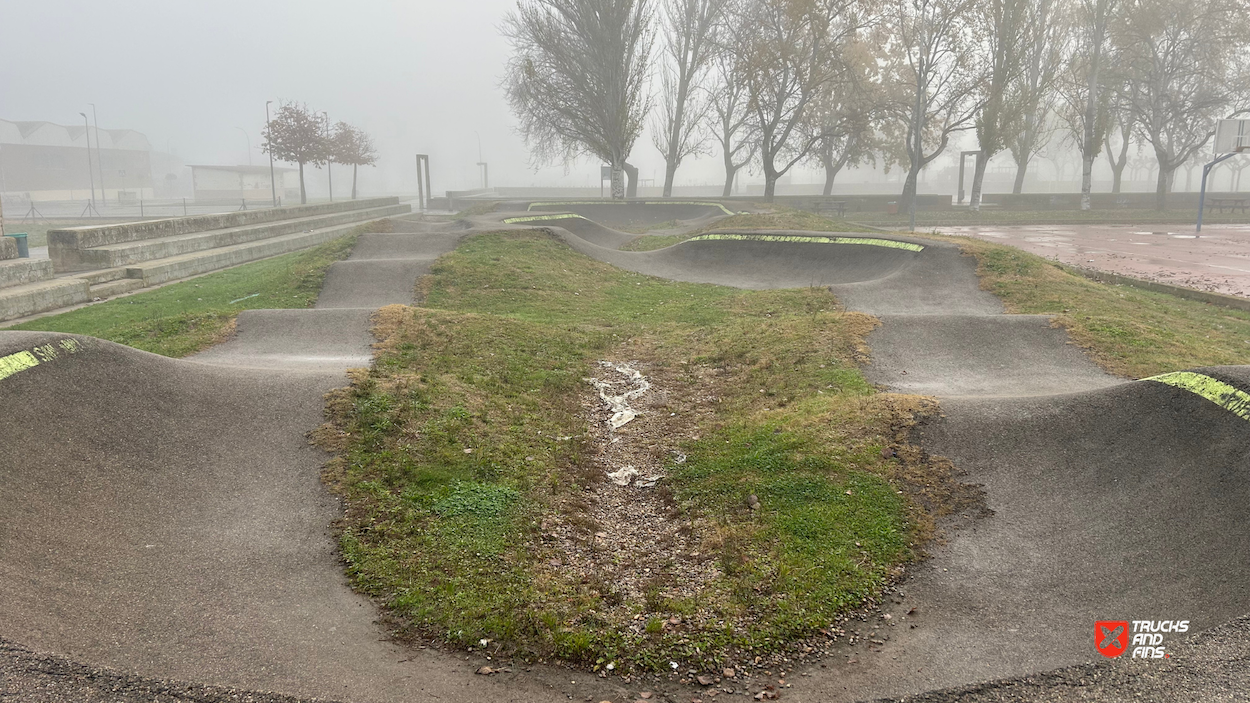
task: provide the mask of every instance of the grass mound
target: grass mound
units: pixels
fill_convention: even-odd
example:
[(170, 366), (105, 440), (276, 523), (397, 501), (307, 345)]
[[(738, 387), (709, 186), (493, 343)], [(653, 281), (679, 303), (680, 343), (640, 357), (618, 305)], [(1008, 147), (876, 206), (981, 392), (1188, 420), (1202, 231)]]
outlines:
[(1117, 286), (1092, 281), (1056, 263), (1018, 249), (970, 238), (958, 239), (965, 252), (976, 257), (982, 287), (1001, 298), (1010, 313), (1053, 314), (1060, 325), (1108, 371), (1131, 379), (1192, 367), (1250, 364), (1250, 313), (1127, 286)]
[(182, 282), (16, 325), (9, 329), (48, 331), (87, 335), (123, 344), (146, 351), (176, 358), (195, 353), (221, 341), (231, 334), (238, 312), (249, 309), (305, 308), (315, 304), (329, 266), (349, 255), (356, 238), (354, 234), (317, 247), (247, 264)]
[[(842, 311), (826, 289), (750, 292), (646, 277), (596, 262), (537, 232), (476, 235), (438, 263), (423, 284), (424, 308), (387, 307), (376, 317), (380, 346), (375, 366), (329, 400), (330, 423), (318, 432), (324, 446), (338, 454), (326, 469), (326, 481), (347, 500), (340, 544), (355, 586), (379, 598), (408, 634), (532, 660), (560, 659), (606, 670), (715, 670), (783, 652), (807, 658), (792, 647), (872, 599), (913, 555), (932, 524), (902, 480), (920, 459), (900, 443), (911, 417), (931, 406), (923, 399), (874, 393), (856, 368), (873, 318)], [(634, 399), (639, 418), (614, 430), (593, 379), (620, 384), (625, 363), (645, 377), (651, 388)], [(664, 477), (653, 487), (616, 485), (606, 474), (626, 466)]]

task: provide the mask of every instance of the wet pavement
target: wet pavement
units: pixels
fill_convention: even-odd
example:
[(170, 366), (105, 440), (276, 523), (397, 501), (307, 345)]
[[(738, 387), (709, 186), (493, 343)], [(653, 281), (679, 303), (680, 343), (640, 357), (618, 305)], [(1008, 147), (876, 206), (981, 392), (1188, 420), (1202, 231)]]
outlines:
[(1205, 225), (1199, 234), (1193, 225), (1168, 225), (1041, 225), (1019, 226), (953, 226), (940, 228), (942, 234), (971, 236), (1008, 245), (1067, 264), (1210, 292), (1250, 297), (1250, 224), (1230, 225)]

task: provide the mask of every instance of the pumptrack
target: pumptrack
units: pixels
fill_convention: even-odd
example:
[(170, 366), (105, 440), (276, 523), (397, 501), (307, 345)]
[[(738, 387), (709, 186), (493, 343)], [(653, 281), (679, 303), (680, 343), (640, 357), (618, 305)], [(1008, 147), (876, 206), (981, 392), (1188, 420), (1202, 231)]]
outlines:
[[(1234, 700), (1250, 687), (1250, 566), (1245, 508), (1250, 502), (1250, 367), (1229, 367), (1134, 382), (1105, 375), (1042, 316), (1006, 315), (997, 299), (978, 288), (973, 262), (948, 242), (881, 235), (717, 231), (653, 253), (621, 252), (630, 235), (597, 225), (723, 217), (708, 210), (671, 212), (649, 207), (582, 204), (529, 208), (473, 221), (475, 231), (541, 226), (589, 256), (647, 275), (749, 288), (826, 286), (848, 307), (878, 316), (869, 378), (896, 391), (940, 396), (944, 415), (921, 429), (924, 449), (950, 458), (985, 490), (988, 511), (955, 518), (929, 559), (911, 570), (899, 600), (887, 603), (883, 645), (828, 659), (783, 691), (789, 701), (845, 701), (907, 696), (912, 700)], [(401, 220), (411, 232), (362, 236), (350, 260), (334, 264), (315, 310), (245, 312), (235, 339), (188, 360), (174, 361), (86, 337), (0, 331), (0, 405), (25, 421), (0, 425), (0, 637), (31, 649), (140, 676), (353, 701), (622, 699), (624, 692), (586, 674), (541, 667), (489, 677), (471, 674), (483, 662), (388, 642), (373, 604), (348, 590), (328, 531), (340, 508), (318, 482), (323, 457), (303, 437), (321, 421), (321, 393), (344, 383), (343, 370), (369, 363), (369, 316), (377, 306), (411, 302), (412, 282), (468, 232)], [(1093, 645), (1097, 620), (1190, 620), (1192, 637), (1168, 641), (1171, 660), (1102, 662)], [(37, 695), (41, 660), (10, 644), (0, 648), (0, 694), (14, 690), (13, 700), (55, 700)], [(513, 218), (560, 214), (579, 218), (517, 221)]]

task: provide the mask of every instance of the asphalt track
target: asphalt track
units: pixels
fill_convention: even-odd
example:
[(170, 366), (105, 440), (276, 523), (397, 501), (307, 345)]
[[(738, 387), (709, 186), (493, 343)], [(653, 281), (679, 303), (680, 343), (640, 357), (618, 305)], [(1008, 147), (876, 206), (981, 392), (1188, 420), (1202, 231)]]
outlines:
[[(369, 357), (369, 313), (380, 304), (411, 302), (412, 284), (435, 257), (453, 248), (465, 231), (401, 221), (412, 232), (362, 237), (351, 259), (332, 268), (316, 310), (254, 311), (240, 317), (237, 338), (190, 360), (174, 361), (96, 340), (43, 333), (0, 332), (0, 358), (29, 366), (0, 379), (0, 406), (24, 420), (0, 425), (0, 638), (79, 662), (148, 677), (341, 700), (624, 700), (623, 694), (583, 674), (548, 668), (481, 678), (471, 673), (482, 661), (392, 644), (376, 621), (375, 605), (349, 591), (333, 551), (330, 526), (340, 509), (317, 480), (324, 457), (304, 437), (321, 419), (321, 395)], [(949, 243), (889, 237), (924, 247), (917, 252), (882, 244), (727, 239), (689, 242), (655, 252), (629, 253), (593, 243), (557, 226), (545, 225), (579, 251), (628, 269), (678, 279), (744, 287), (828, 286), (848, 307), (880, 316), (869, 377), (896, 390), (942, 395), (944, 417), (924, 428), (924, 448), (949, 457), (986, 491), (989, 512), (954, 518), (946, 542), (902, 584), (905, 597), (886, 605), (892, 620), (877, 622), (884, 645), (831, 658), (784, 692), (788, 700), (833, 701), (899, 696), (1070, 666), (1030, 693), (1024, 685), (984, 700), (1046, 700), (1074, 677), (1089, 679), (1094, 620), (1185, 619), (1204, 631), (1250, 611), (1249, 534), (1245, 526), (1250, 450), (1244, 418), (1183, 388), (1151, 381), (1131, 383), (1105, 376), (1043, 318), (1006, 316), (995, 298), (978, 289), (972, 262)], [(1168, 687), (1185, 679), (1190, 699), (1227, 700), (1235, 669), (1247, 662), (1243, 621), (1175, 650), (1209, 666), (1193, 678), (1159, 676), (1145, 699), (1172, 700)], [(48, 688), (13, 647), (0, 647), (0, 699), (60, 700), (38, 692)], [(1148, 680), (1117, 662), (1087, 700), (1114, 700)], [(1238, 389), (1250, 388), (1250, 372), (1240, 367), (1203, 371)], [(936, 694), (932, 700), (972, 700), (975, 692)]]
[[(473, 673), (484, 661), (392, 644), (377, 621), (377, 607), (349, 589), (334, 550), (331, 525), (342, 509), (319, 482), (326, 455), (310, 446), (305, 434), (322, 422), (322, 394), (345, 383), (344, 370), (370, 362), (369, 318), (375, 306), (412, 302), (413, 283), (438, 255), (455, 248), (464, 231), (399, 220), (397, 228), (413, 231), (362, 236), (351, 258), (333, 265), (316, 309), (253, 311), (240, 316), (236, 338), (188, 360), (173, 360), (102, 341), (50, 333), (0, 332), (0, 359), (48, 355), (47, 344), (56, 355), (0, 380), (0, 404), (10, 418), (0, 430), (0, 637), (33, 650), (156, 680), (158, 689), (172, 680), (320, 698), (376, 702), (426, 700), (565, 701), (575, 679), (591, 679), (553, 668), (483, 677)], [(0, 700), (53, 701), (62, 681), (49, 682), (44, 665), (32, 671), (1, 652)], [(613, 696), (615, 689), (583, 684), (577, 689)], [(236, 700), (223, 692), (194, 700)]]
[[(1006, 316), (997, 300), (978, 288), (973, 261), (945, 242), (893, 237), (925, 246), (922, 253), (853, 245), (758, 241), (691, 241), (660, 251), (636, 254), (607, 250), (552, 228), (579, 251), (628, 269), (675, 279), (750, 288), (826, 285), (850, 308), (878, 315), (883, 325), (868, 338), (874, 354), (867, 376), (892, 390), (941, 396), (943, 416), (922, 430), (921, 444), (930, 453), (948, 456), (967, 474), (961, 480), (984, 486), (988, 510), (952, 519), (945, 542), (901, 584), (904, 597), (885, 606), (890, 619), (877, 621), (882, 647), (857, 647), (827, 662), (785, 695), (803, 701), (845, 701), (908, 695), (980, 681), (1005, 679), (1101, 659), (1092, 645), (1096, 620), (1191, 620), (1194, 632), (1216, 627), (1250, 611), (1250, 536), (1243, 509), (1250, 499), (1250, 413), (1237, 414), (1187, 390), (1150, 381), (1128, 382), (1104, 374), (1043, 316)], [(1227, 676), (1248, 669), (1244, 622), (1230, 637), (1239, 655), (1209, 668), (1187, 692), (1197, 700), (1242, 700)], [(1141, 683), (1138, 677), (1106, 677), (1091, 691), (1057, 673), (1053, 677), (1089, 694), (1088, 700), (1120, 700)], [(1250, 368), (1202, 370), (1237, 389), (1250, 389)], [(1055, 700), (1054, 689), (1021, 689), (992, 700)], [(1149, 693), (1157, 700), (1176, 700), (1165, 675)]]

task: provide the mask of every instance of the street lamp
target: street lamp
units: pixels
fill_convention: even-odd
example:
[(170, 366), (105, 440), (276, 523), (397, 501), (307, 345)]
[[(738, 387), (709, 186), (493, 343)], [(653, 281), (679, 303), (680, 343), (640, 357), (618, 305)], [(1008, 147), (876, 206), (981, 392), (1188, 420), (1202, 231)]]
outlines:
[[(277, 207), (276, 185), (272, 147), (269, 150), (269, 157), (271, 176), (271, 189), (273, 200), (273, 207)], [(272, 125), (269, 114), (269, 105), (274, 101), (270, 100), (265, 103), (266, 113), (266, 127), (268, 135), (267, 138), (272, 142)]]
[(329, 152), (330, 148), (329, 142), (330, 138), (330, 125), (327, 112), (321, 111), (325, 121), (325, 130), (327, 145), (327, 155), (326, 155), (328, 179), (329, 179), (329, 196), (330, 202), (333, 202), (332, 165), (332, 156)]
[(93, 210), (95, 206), (94, 171), (94, 166), (91, 154), (90, 135), (90, 124), (87, 116), (84, 111), (79, 113), (84, 118), (85, 132), (84, 136), (87, 138), (87, 152), (89, 164), (89, 174), (91, 185), (91, 199), (90, 204)]
[(94, 125), (96, 140), (96, 150), (97, 156), (96, 163), (101, 179), (101, 197), (102, 205), (108, 201), (105, 192), (105, 184), (103, 174), (103, 163), (101, 147), (101, 143), (99, 138), (98, 117), (96, 111), (96, 107), (94, 103), (88, 103), (92, 108), (93, 113), (92, 118)]
[(235, 126), (235, 128), (244, 134), (247, 143), (248, 165), (251, 166), (253, 165), (251, 148), (250, 141), (250, 135), (243, 128)]

